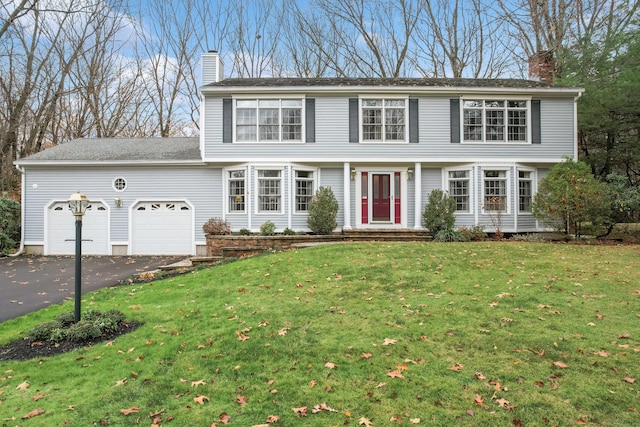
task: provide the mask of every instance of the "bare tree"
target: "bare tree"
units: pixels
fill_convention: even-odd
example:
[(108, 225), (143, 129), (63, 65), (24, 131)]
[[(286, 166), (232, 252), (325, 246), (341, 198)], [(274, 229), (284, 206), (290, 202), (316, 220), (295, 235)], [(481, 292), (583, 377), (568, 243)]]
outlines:
[(0, 75), (0, 151), (3, 160), (1, 173), (3, 189), (15, 186), (15, 177), (11, 162), (16, 159), (40, 151), (45, 144), (51, 143), (51, 135), (47, 132), (51, 123), (55, 118), (59, 101), (69, 91), (68, 78), (74, 65), (92, 37), (94, 28), (90, 25), (102, 12), (101, 1), (71, 1), (56, 3), (56, 7), (65, 9), (47, 9), (38, 3), (25, 15), (16, 20), (7, 30), (0, 54), (4, 59)]
[(231, 74), (240, 77), (262, 77), (273, 75), (274, 67), (273, 60), (280, 43), (282, 15), (279, 11), (276, 0), (250, 0), (236, 3), (231, 11), (229, 33), (226, 41), (233, 53), (233, 61)]
[(410, 74), (407, 57), (414, 38), (414, 31), (418, 23), (418, 19), (422, 11), (422, 3), (410, 0), (316, 0), (315, 6), (322, 14), (321, 19), (325, 20), (335, 39), (329, 39), (330, 43), (316, 43), (316, 46), (330, 49), (325, 57), (337, 56), (344, 60), (346, 65), (337, 67), (339, 59), (333, 63), (337, 75), (355, 74), (365, 77), (398, 77)]
[(143, 16), (139, 16), (139, 21), (147, 23), (138, 29), (139, 43), (137, 51), (138, 65), (141, 70), (146, 94), (155, 114), (156, 128), (155, 134), (162, 137), (190, 134), (195, 129), (195, 125), (184, 120), (189, 114), (191, 101), (183, 96), (190, 92), (185, 89), (187, 72), (192, 68), (194, 58), (199, 58), (200, 51), (197, 44), (192, 41), (198, 37), (191, 22), (194, 15), (192, 2), (167, 2), (163, 0), (153, 0), (146, 3)]
[(17, 2), (9, 0), (0, 2), (0, 11), (2, 18), (2, 23), (0, 26), (0, 39), (2, 39), (3, 35), (7, 32), (12, 24), (17, 20), (31, 11), (35, 6), (38, 0), (21, 0)]
[(434, 77), (456, 77), (490, 78), (500, 76), (508, 70), (511, 60), (509, 56), (503, 54), (503, 42), (500, 21), (487, 14), (483, 0), (425, 0), (425, 13), (417, 32), (420, 46), (415, 55), (416, 68), (425, 76)]

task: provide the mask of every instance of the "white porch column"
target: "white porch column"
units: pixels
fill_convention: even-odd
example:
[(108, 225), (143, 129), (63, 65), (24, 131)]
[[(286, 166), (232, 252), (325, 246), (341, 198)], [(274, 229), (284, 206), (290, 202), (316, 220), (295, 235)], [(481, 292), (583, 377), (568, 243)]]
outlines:
[(414, 229), (422, 229), (422, 190), (421, 167), (421, 163), (415, 163), (414, 168), (414, 200), (415, 206), (414, 210), (415, 212)]
[(351, 175), (350, 166), (350, 162), (345, 162), (343, 168), (343, 229), (348, 230), (352, 229), (351, 222), (351, 208), (350, 185)]

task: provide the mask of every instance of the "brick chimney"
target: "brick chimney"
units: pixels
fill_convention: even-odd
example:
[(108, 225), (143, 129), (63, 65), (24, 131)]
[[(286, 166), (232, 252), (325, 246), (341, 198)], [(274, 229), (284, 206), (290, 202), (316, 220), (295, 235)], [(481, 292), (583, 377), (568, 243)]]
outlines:
[(212, 50), (202, 54), (201, 58), (202, 74), (202, 85), (205, 85), (218, 82), (224, 79), (224, 65), (218, 51)]
[(535, 54), (529, 58), (529, 77), (533, 80), (549, 83), (553, 83), (554, 71), (554, 64), (553, 53), (550, 51), (540, 51), (536, 54)]

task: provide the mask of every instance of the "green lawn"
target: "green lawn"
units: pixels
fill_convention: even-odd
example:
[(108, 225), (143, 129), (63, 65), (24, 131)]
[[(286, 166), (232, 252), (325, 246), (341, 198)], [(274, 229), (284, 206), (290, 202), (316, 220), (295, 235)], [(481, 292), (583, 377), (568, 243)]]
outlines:
[[(474, 243), (406, 243), (329, 245), (253, 258), (150, 283), (106, 289), (84, 296), (84, 308), (122, 310), (130, 319), (145, 322), (141, 328), (114, 341), (51, 358), (20, 362), (0, 362), (0, 425), (13, 426), (222, 426), (280, 425), (285, 426), (495, 426), (640, 425), (640, 315), (640, 246), (605, 246), (495, 242)], [(71, 302), (0, 324), (0, 345), (16, 339), (35, 325), (73, 308)], [(22, 420), (23, 416), (39, 409), (45, 412)]]

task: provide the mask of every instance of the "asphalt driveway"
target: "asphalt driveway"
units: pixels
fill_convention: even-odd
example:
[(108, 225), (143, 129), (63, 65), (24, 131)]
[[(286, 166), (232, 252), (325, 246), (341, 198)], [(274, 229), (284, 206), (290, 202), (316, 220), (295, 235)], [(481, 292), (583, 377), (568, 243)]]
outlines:
[[(75, 258), (71, 256), (21, 256), (14, 258), (8, 257), (0, 258), (0, 322), (11, 319), (65, 300), (74, 298), (75, 276)], [(179, 261), (186, 257), (154, 256), (82, 256), (82, 294), (101, 288), (115, 285), (137, 274), (158, 269), (158, 267)]]

